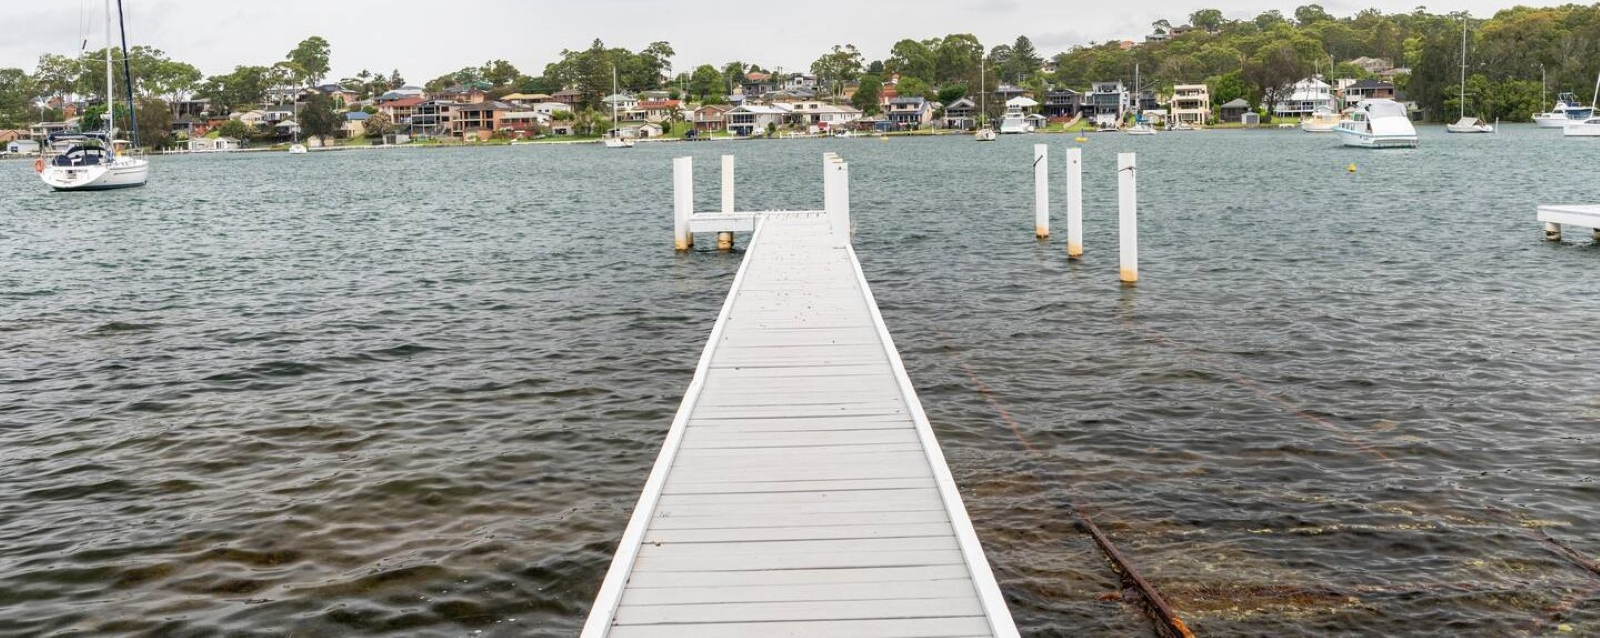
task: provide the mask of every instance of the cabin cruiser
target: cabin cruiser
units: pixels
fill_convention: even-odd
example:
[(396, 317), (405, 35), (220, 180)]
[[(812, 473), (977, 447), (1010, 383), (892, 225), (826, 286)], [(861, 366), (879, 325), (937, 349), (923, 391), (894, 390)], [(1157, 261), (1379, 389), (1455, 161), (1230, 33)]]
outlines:
[(121, 140), (107, 140), (103, 134), (91, 133), (51, 137), (53, 147), (66, 141), (68, 147), (47, 162), (41, 159), (36, 165), (45, 184), (58, 191), (103, 190), (142, 186), (147, 182), (149, 168), (148, 161), (127, 148), (128, 142)]
[(1029, 123), (1025, 114), (1019, 111), (1007, 112), (1002, 119), (999, 132), (1003, 134), (1014, 134), (1031, 133), (1034, 129), (1033, 125)]
[(1309, 118), (1302, 120), (1300, 126), (1303, 132), (1314, 133), (1334, 132), (1338, 127), (1342, 117), (1330, 109), (1323, 107), (1318, 107)]
[(1594, 108), (1581, 106), (1572, 93), (1560, 93), (1556, 105), (1550, 112), (1535, 114), (1533, 118), (1536, 124), (1543, 128), (1562, 128), (1570, 123), (1579, 122), (1590, 119), (1594, 114)]
[(1368, 148), (1415, 148), (1418, 144), (1418, 137), (1405, 106), (1391, 99), (1367, 99), (1358, 103), (1339, 124), (1336, 130), (1345, 146)]

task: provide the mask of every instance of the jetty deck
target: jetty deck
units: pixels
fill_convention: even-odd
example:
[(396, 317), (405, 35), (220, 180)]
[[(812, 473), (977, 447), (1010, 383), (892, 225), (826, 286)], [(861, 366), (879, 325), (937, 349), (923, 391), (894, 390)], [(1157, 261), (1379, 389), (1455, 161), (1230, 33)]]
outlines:
[(582, 635), (590, 638), (784, 636), (923, 637), (1018, 636), (940, 449), (846, 237), (842, 239), (824, 211), (758, 214), (753, 236), (687, 392), (613, 560)]

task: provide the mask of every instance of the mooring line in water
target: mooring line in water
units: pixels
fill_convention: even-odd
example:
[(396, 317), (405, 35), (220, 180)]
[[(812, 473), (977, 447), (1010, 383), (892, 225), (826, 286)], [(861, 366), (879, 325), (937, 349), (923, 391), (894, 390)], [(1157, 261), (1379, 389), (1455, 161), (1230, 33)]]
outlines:
[[(1123, 325), (1131, 331), (1145, 334), (1148, 340), (1184, 351), (1191, 357), (1257, 394), (1283, 407), (1291, 413), (1335, 433), (1358, 448), (1382, 460), (1394, 464), (1394, 460), (1372, 444), (1352, 434), (1346, 429), (1313, 414), (1301, 407), (1265, 389), (1262, 385), (1211, 360), (1196, 348), (1177, 341), (1152, 328), (1135, 324), (1131, 319), (1124, 318)], [(1492, 514), (1492, 518), (1545, 546), (1553, 553), (1587, 572), (1594, 577), (1600, 578), (1600, 564), (1573, 548), (1568, 544), (1551, 536), (1541, 529), (1527, 527), (1518, 519), (1516, 513), (1487, 504), (1484, 509)], [(1455, 509), (1465, 515), (1465, 511), (1445, 505), (1446, 509)]]
[[(1165, 638), (1191, 638), (1195, 636), (1165, 599), (1099, 527), (1077, 496), (1069, 488), (1067, 492), (1068, 508), (1082, 524), (1097, 546), (1123, 578), (1132, 583), (1146, 604), (1145, 608), (1157, 623), (1158, 634)], [(1019, 424), (986, 384), (976, 374), (969, 364), (959, 355), (962, 351), (953, 345), (945, 332), (934, 327), (946, 349), (958, 354), (958, 362), (986, 402), (997, 412), (1026, 451), (1036, 456), (1043, 456), (1022, 431)]]

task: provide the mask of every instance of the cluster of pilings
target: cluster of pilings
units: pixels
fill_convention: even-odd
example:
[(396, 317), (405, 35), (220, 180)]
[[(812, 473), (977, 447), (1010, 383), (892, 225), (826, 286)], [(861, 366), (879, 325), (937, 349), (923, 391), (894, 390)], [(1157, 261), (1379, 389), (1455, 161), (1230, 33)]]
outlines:
[[(1118, 158), (1120, 280), (1126, 285), (1135, 285), (1138, 280), (1137, 197), (1137, 172), (1136, 153), (1119, 153)], [(1082, 167), (1082, 148), (1068, 148), (1067, 153), (1067, 248), (1069, 260), (1082, 260), (1084, 253), (1083, 228)], [(1051, 208), (1049, 198), (1049, 147), (1044, 144), (1035, 144), (1034, 159), (1036, 238), (1047, 239), (1050, 234)]]
[(717, 235), (716, 248), (727, 252), (734, 248), (734, 232), (753, 231), (761, 216), (776, 214), (825, 214), (842, 246), (849, 243), (853, 228), (850, 220), (849, 165), (832, 152), (823, 154), (823, 209), (791, 211), (737, 211), (735, 197), (735, 159), (733, 155), (722, 155), (721, 160), (721, 211), (712, 213), (694, 213), (693, 157), (674, 158), (674, 246), (679, 252), (693, 249), (695, 233), (713, 232)]

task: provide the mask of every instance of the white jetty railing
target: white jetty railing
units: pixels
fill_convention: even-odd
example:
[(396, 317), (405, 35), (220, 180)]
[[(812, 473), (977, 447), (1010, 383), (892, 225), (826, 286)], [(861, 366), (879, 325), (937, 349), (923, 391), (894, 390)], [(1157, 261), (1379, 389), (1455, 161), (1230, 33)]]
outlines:
[(1594, 240), (1600, 243), (1600, 205), (1544, 205), (1537, 208), (1537, 219), (1544, 223), (1545, 239), (1552, 241), (1560, 241), (1562, 237), (1562, 224), (1592, 229)]
[(676, 159), (677, 245), (686, 246), (687, 234), (753, 227), (751, 241), (581, 634), (586, 638), (796, 636), (909, 637), (1019, 636), (940, 449), (851, 246), (848, 164), (831, 154), (824, 158), (824, 209), (740, 213), (731, 209), (731, 162), (724, 162), (724, 212), (694, 214), (685, 199), (692, 163)]

